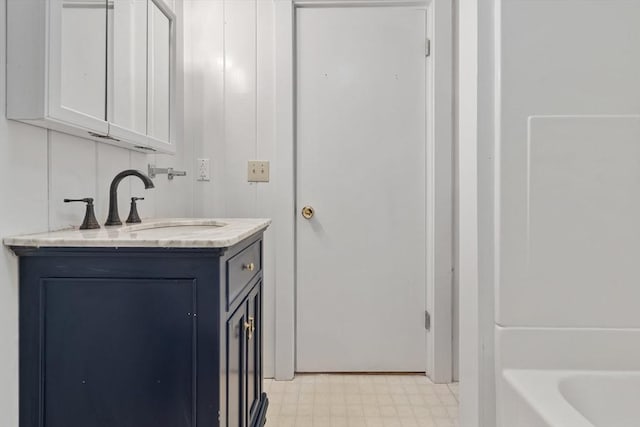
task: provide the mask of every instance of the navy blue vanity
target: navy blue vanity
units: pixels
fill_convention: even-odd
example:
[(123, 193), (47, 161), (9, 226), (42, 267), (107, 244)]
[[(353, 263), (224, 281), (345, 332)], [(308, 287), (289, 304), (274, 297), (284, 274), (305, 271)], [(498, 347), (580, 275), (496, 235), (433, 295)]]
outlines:
[(262, 275), (263, 253), (262, 232), (265, 227), (229, 247), (171, 247), (90, 247), (20, 246), (7, 242), (19, 257), (20, 279), (20, 427), (254, 427), (264, 425), (269, 400), (262, 390), (262, 313)]

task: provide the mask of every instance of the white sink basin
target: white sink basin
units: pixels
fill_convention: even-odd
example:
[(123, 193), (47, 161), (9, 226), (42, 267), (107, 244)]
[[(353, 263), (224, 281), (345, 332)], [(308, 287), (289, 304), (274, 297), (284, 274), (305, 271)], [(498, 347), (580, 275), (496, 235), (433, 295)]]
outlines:
[(226, 226), (226, 223), (214, 220), (206, 219), (201, 220), (175, 220), (159, 221), (148, 224), (140, 224), (123, 227), (119, 230), (122, 232), (140, 234), (146, 231), (155, 233), (154, 235), (165, 231), (172, 234), (179, 233), (189, 233), (203, 231), (213, 228), (217, 228)]

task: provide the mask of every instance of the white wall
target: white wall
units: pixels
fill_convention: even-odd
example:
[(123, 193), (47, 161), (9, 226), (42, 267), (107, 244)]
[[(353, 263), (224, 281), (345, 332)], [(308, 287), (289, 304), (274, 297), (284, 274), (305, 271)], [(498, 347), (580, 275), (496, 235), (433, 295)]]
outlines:
[[(172, 166), (177, 169), (191, 171), (193, 152), (189, 142), (182, 142), (182, 123), (178, 123), (178, 152), (175, 157), (162, 155), (147, 155), (11, 121), (5, 120), (5, 76), (6, 54), (5, 44), (6, 0), (0, 0), (0, 95), (0, 218), (0, 237), (24, 233), (38, 232), (80, 224), (84, 214), (84, 204), (63, 204), (63, 197), (94, 197), (96, 201), (96, 214), (100, 223), (105, 222), (108, 206), (108, 190), (111, 179), (119, 171), (130, 168), (146, 170), (147, 163), (154, 161), (160, 166)], [(18, 427), (18, 295), (17, 258), (4, 247), (0, 256), (0, 425), (7, 427)], [(164, 175), (154, 179), (157, 188), (145, 191), (139, 180), (122, 183), (119, 189), (120, 216), (125, 219), (129, 208), (128, 198), (131, 194), (147, 198), (138, 205), (141, 216), (192, 216), (192, 191), (191, 178), (178, 178), (169, 182)], [(182, 54), (181, 30), (178, 29), (178, 62)], [(182, 89), (177, 90), (178, 111), (182, 111)], [(180, 18), (182, 11), (182, 2), (176, 1), (176, 13)], [(182, 87), (182, 74), (179, 66), (178, 89)]]
[[(194, 144), (194, 158), (211, 158), (211, 182), (196, 182), (194, 188), (194, 215), (208, 217), (274, 217), (275, 183), (276, 168), (274, 128), (274, 54), (273, 1), (255, 0), (188, 0), (185, 4), (185, 123), (186, 139)], [(275, 318), (275, 256), (274, 237), (278, 223), (274, 223), (265, 234), (264, 292), (265, 376), (274, 376)], [(247, 183), (247, 163), (249, 159), (271, 160), (271, 183)]]

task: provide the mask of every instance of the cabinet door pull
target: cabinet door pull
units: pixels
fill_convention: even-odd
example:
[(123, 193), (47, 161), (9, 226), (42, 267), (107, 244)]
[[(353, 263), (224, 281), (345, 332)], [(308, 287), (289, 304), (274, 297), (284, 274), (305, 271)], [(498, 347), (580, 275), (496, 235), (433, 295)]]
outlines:
[(249, 321), (244, 323), (245, 329), (247, 330), (248, 334), (248, 340), (251, 340), (255, 331), (255, 320), (253, 317), (249, 317)]
[(255, 266), (253, 262), (247, 264), (243, 264), (242, 269), (244, 270), (253, 271), (255, 268)]

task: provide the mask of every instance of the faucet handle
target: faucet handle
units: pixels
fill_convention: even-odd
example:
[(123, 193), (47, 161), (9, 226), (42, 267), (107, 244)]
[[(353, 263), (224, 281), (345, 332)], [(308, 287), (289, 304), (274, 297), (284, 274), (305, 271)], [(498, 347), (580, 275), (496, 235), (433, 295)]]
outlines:
[(80, 199), (64, 199), (64, 203), (77, 202), (82, 202), (86, 203), (86, 207), (85, 216), (82, 223), (79, 228), (80, 230), (89, 229), (96, 229), (100, 228), (100, 226), (96, 219), (94, 209), (94, 198), (84, 198)]
[(131, 197), (131, 203), (130, 210), (126, 223), (129, 224), (141, 223), (142, 222), (137, 211), (137, 206), (136, 202), (139, 200), (144, 200), (144, 198), (142, 197)]
[(93, 198), (72, 199), (69, 199), (65, 198), (64, 201), (65, 203), (74, 202), (83, 202), (89, 204), (93, 204), (94, 200)]

